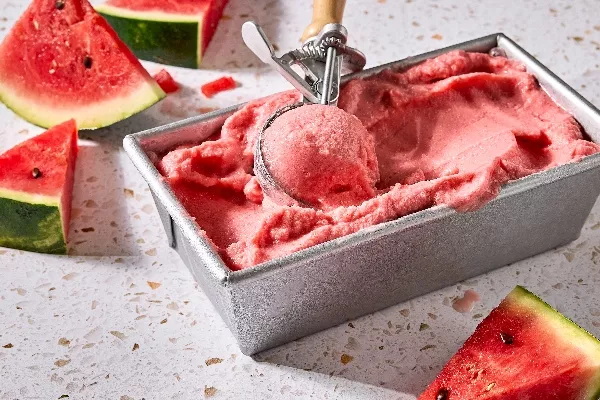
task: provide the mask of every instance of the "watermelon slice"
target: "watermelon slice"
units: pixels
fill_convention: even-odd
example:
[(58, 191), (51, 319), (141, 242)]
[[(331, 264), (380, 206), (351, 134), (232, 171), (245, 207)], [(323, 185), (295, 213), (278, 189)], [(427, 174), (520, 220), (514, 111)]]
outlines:
[(77, 128), (74, 120), (70, 120), (55, 127), (12, 148), (0, 156), (0, 246), (45, 253), (62, 254), (66, 253), (66, 241), (69, 227), (74, 170), (77, 153)]
[(207, 47), (213, 36), (228, 0), (180, 0), (176, 1), (154, 0), (108, 0), (107, 3), (95, 7), (109, 22), (118, 33), (120, 38), (127, 44), (140, 59), (189, 68), (197, 68), (200, 64)]
[(519, 285), (479, 325), (473, 334), (446, 365), (436, 379), (419, 398), (419, 400), (462, 400), (479, 399), (492, 400), (598, 400), (600, 396), (600, 342), (591, 335)]
[(0, 47), (0, 100), (22, 117), (39, 126), (49, 127), (75, 117), (79, 129), (96, 128), (112, 124), (148, 107), (164, 97), (164, 93), (131, 52), (119, 39), (114, 31), (102, 17), (98, 15), (86, 0), (34, 0), (9, 33)]

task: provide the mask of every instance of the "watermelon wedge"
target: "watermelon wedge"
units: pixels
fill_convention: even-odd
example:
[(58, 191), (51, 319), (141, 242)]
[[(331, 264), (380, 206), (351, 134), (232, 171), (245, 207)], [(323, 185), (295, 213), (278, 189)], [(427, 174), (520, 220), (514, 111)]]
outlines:
[(70, 120), (55, 127), (12, 148), (0, 156), (0, 246), (45, 253), (66, 254), (66, 241), (69, 227), (74, 170), (77, 153), (77, 128), (74, 120)]
[(468, 400), (472, 399), (499, 400), (598, 400), (600, 396), (600, 342), (590, 334), (566, 318), (523, 287), (518, 286), (479, 324), (474, 333), (444, 367), (436, 379), (419, 398), (419, 400)]
[(34, 0), (14, 26), (0, 46), (0, 100), (26, 120), (43, 127), (52, 126), (72, 118), (76, 119), (79, 129), (91, 129), (110, 125), (148, 107), (164, 97), (164, 93), (127, 47), (121, 42), (114, 31), (86, 0)]
[(140, 59), (177, 66), (191, 68), (197, 68), (200, 64), (204, 53), (213, 36), (228, 0), (181, 0), (175, 1), (153, 0), (109, 0), (104, 4), (97, 6), (96, 10), (104, 16), (117, 32), (119, 36), (132, 50)]

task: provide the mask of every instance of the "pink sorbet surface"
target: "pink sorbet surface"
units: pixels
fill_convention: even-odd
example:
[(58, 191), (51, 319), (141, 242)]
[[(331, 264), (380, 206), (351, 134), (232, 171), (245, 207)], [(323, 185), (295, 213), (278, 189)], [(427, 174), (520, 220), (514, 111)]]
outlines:
[(379, 178), (379, 174), (373, 137), (356, 117), (339, 108), (320, 105), (306, 105), (281, 114), (263, 134), (263, 157), (272, 176), (285, 191), (296, 199), (319, 209), (332, 209), (338, 206), (356, 205), (376, 195), (375, 184)]
[(448, 205), (460, 211), (476, 210), (498, 195), (502, 184), (558, 165), (577, 161), (600, 150), (600, 146), (584, 139), (582, 130), (573, 117), (554, 103), (519, 62), (500, 57), (455, 51), (422, 63), (403, 72), (384, 71), (367, 79), (350, 81), (341, 90), (338, 106), (360, 120), (374, 141), (380, 176), (373, 195), (359, 204), (322, 210), (310, 208), (279, 206), (265, 198), (252, 173), (253, 158), (252, 151), (258, 130), (271, 113), (284, 106), (298, 101), (300, 97), (297, 92), (287, 92), (249, 103), (228, 119), (219, 134), (200, 144), (180, 147), (163, 156), (156, 165), (201, 230), (214, 245), (231, 269), (242, 269), (436, 205)]

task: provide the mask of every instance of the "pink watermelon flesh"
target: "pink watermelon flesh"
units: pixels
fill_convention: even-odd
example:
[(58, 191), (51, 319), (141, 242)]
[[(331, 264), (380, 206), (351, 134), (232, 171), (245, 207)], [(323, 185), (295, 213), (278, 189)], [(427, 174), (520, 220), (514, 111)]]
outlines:
[(0, 99), (28, 120), (42, 126), (48, 126), (72, 118), (76, 119), (80, 128), (93, 128), (107, 125), (141, 110), (162, 98), (164, 94), (133, 54), (119, 39), (114, 31), (86, 0), (34, 0), (12, 29), (0, 47)]
[(419, 398), (419, 400), (468, 400), (473, 399), (502, 400), (597, 400), (600, 396), (600, 342), (522, 287), (517, 287), (479, 325), (473, 334), (446, 365), (436, 379)]
[[(48, 206), (58, 206), (62, 223), (63, 242), (67, 239), (71, 210), (71, 204), (75, 164), (78, 150), (77, 141), (77, 128), (74, 120), (70, 120), (54, 127), (39, 135), (19, 144), (0, 155), (0, 198), (14, 200), (24, 203)], [(31, 222), (25, 218), (22, 222), (24, 230), (28, 230), (27, 224)], [(6, 241), (0, 236), (0, 246)], [(32, 249), (25, 245), (18, 248)], [(33, 173), (36, 168), (40, 173)], [(11, 210), (1, 210), (6, 213)], [(20, 232), (14, 232), (17, 237)]]
[(216, 30), (224, 8), (229, 0), (126, 0), (109, 0), (105, 3), (115, 7), (137, 11), (153, 11), (170, 14), (187, 15), (197, 15), (201, 17), (202, 23), (202, 52), (204, 52), (211, 40)]

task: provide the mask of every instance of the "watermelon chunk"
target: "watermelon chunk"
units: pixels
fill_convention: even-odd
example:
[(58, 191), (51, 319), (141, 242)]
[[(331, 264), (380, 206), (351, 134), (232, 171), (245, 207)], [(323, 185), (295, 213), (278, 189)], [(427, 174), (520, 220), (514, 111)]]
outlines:
[(201, 86), (201, 92), (207, 97), (213, 97), (214, 95), (224, 91), (235, 89), (237, 85), (234, 79), (230, 76), (226, 76), (217, 79), (213, 81), (207, 83)]
[(72, 118), (76, 119), (79, 129), (91, 129), (109, 125), (144, 109), (163, 98), (165, 94), (127, 47), (119, 39), (114, 31), (86, 0), (34, 0), (14, 26), (0, 46), (0, 100), (26, 120), (43, 127), (52, 126)]
[(169, 72), (162, 68), (158, 73), (153, 76), (153, 77), (157, 82), (161, 88), (165, 93), (171, 93), (175, 92), (179, 90), (179, 86), (178, 84), (169, 73)]
[(501, 400), (598, 400), (600, 396), (600, 342), (590, 334), (566, 318), (523, 287), (518, 286), (479, 324), (474, 333), (444, 367), (436, 379), (419, 398), (419, 400), (468, 400), (472, 399)]
[(78, 149), (77, 144), (77, 130), (75, 120), (70, 120), (54, 127), (45, 132), (18, 145), (0, 155), (0, 246), (45, 253), (66, 254), (66, 243), (70, 218), (72, 193), (75, 163)]
[(127, 44), (140, 59), (152, 61), (181, 67), (196, 68), (200, 65), (202, 58), (213, 36), (228, 0), (181, 0), (175, 1), (153, 0), (109, 0), (104, 4), (95, 7), (109, 22), (118, 33), (120, 38)]

